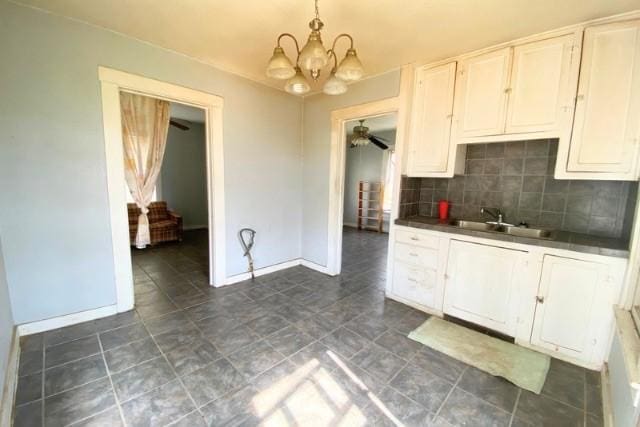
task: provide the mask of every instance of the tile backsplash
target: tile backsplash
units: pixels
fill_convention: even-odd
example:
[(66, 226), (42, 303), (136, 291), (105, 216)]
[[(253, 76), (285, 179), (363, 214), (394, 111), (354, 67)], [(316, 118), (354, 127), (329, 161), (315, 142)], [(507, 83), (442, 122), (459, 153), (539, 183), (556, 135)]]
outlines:
[(628, 238), (632, 222), (638, 184), (634, 182), (616, 181), (560, 180), (553, 179), (557, 149), (557, 140), (534, 140), (528, 141), (468, 145), (464, 175), (458, 175), (452, 178), (413, 178), (403, 177), (401, 185), (400, 218), (414, 215), (437, 216), (438, 201), (444, 199), (449, 200), (451, 204), (450, 217), (480, 220), (489, 220), (480, 213), (481, 206), (501, 208), (505, 215), (505, 221), (517, 224), (522, 221), (531, 225), (608, 237)]

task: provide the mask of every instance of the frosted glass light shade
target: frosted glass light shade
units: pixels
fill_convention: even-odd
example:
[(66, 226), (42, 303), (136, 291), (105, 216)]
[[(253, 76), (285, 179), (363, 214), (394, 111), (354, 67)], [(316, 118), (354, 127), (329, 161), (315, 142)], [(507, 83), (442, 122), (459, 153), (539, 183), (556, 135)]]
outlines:
[(327, 65), (329, 58), (323, 45), (320, 37), (320, 33), (316, 31), (312, 31), (307, 42), (300, 52), (299, 63), (302, 67), (308, 70), (318, 70), (323, 68)]
[(359, 136), (355, 136), (351, 141), (351, 144), (354, 146), (364, 146), (369, 144), (369, 139), (364, 137)]
[(341, 79), (345, 81), (352, 81), (359, 80), (364, 74), (364, 69), (360, 61), (357, 56), (355, 49), (352, 48), (348, 49), (344, 59), (340, 63), (336, 71), (336, 76)]
[(270, 60), (269, 60), (266, 72), (267, 76), (273, 78), (283, 80), (292, 78), (296, 73), (294, 66), (286, 55), (281, 47), (277, 46), (274, 50), (273, 54)]
[(296, 67), (294, 76), (286, 82), (285, 86), (285, 90), (289, 93), (297, 95), (301, 95), (306, 93), (310, 91), (310, 86), (307, 80), (299, 67)]
[(330, 95), (339, 95), (345, 93), (347, 90), (347, 83), (337, 77), (333, 71), (330, 76), (325, 83), (323, 89), (323, 93)]

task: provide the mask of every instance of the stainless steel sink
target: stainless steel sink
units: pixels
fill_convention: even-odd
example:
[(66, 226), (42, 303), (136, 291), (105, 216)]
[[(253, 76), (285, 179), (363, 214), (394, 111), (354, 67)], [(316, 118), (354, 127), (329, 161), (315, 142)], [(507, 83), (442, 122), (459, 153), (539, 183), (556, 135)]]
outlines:
[(495, 224), (491, 224), (480, 222), (471, 221), (463, 220), (456, 220), (451, 222), (450, 221), (450, 225), (461, 228), (470, 230), (481, 231), (498, 231), (498, 226)]
[(541, 239), (551, 239), (552, 235), (551, 231), (542, 229), (529, 228), (517, 227), (505, 227), (504, 233), (520, 237), (536, 238)]
[(483, 231), (501, 233), (507, 234), (519, 237), (535, 238), (540, 239), (552, 239), (552, 232), (548, 230), (532, 228), (519, 227), (508, 225), (489, 224), (488, 223), (464, 220), (455, 220), (448, 223), (452, 226), (464, 229), (476, 231)]

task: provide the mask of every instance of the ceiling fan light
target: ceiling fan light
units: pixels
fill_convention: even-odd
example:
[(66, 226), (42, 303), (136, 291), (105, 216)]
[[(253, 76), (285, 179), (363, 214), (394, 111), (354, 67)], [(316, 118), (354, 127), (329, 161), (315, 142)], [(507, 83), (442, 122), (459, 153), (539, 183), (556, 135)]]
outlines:
[(302, 67), (308, 70), (318, 70), (323, 68), (327, 65), (329, 58), (322, 43), (320, 32), (313, 30), (310, 34), (307, 42), (300, 52), (299, 63)]
[(336, 71), (336, 76), (341, 79), (345, 81), (352, 81), (359, 80), (364, 74), (364, 69), (361, 62), (357, 56), (355, 49), (351, 48), (347, 50), (347, 51), (345, 56), (339, 65)]
[(285, 85), (285, 90), (289, 93), (296, 95), (301, 95), (306, 93), (310, 91), (310, 86), (307, 80), (301, 71), (300, 67), (295, 67), (295, 75), (288, 80)]
[(323, 93), (330, 95), (339, 95), (345, 93), (347, 90), (347, 83), (337, 77), (333, 71), (330, 76), (325, 83), (323, 87)]
[(273, 54), (267, 65), (266, 73), (268, 77), (283, 80), (292, 78), (296, 73), (294, 66), (284, 52), (283, 48), (277, 45), (274, 49)]
[(356, 136), (351, 140), (351, 144), (354, 146), (363, 146), (368, 145), (370, 141), (369, 140), (368, 138), (361, 136)]

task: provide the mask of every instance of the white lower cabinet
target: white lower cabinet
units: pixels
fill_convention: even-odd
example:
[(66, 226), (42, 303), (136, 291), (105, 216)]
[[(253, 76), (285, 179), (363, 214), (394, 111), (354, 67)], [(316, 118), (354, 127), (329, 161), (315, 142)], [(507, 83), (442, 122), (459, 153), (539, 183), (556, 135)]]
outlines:
[(442, 312), (442, 302), (443, 276), (442, 272), (443, 256), (447, 252), (441, 247), (446, 240), (426, 233), (409, 229), (396, 229), (395, 241), (393, 249), (394, 259), (391, 293), (395, 298), (424, 310), (437, 314)]
[(436, 271), (412, 265), (398, 262), (394, 271), (394, 290), (397, 295), (402, 298), (427, 307), (433, 307), (435, 303)]
[(387, 296), (437, 315), (446, 314), (484, 326), (515, 338), (517, 343), (590, 368), (599, 369), (607, 357), (614, 326), (614, 305), (621, 303), (622, 286), (627, 265), (627, 259), (602, 256), (507, 242), (494, 243), (490, 240), (397, 226), (392, 247), (393, 258), (391, 280), (387, 289)]
[(444, 298), (444, 312), (451, 315), (485, 326), (510, 336), (515, 336), (518, 311), (517, 287), (521, 280), (526, 263), (526, 252), (494, 246), (452, 240), (449, 247)]
[(531, 339), (531, 344), (574, 358), (590, 360), (595, 349), (610, 336), (602, 325), (611, 325), (613, 320), (613, 307), (618, 297), (617, 287), (607, 265), (595, 262), (591, 262), (549, 255), (544, 255), (542, 270), (539, 286)]

